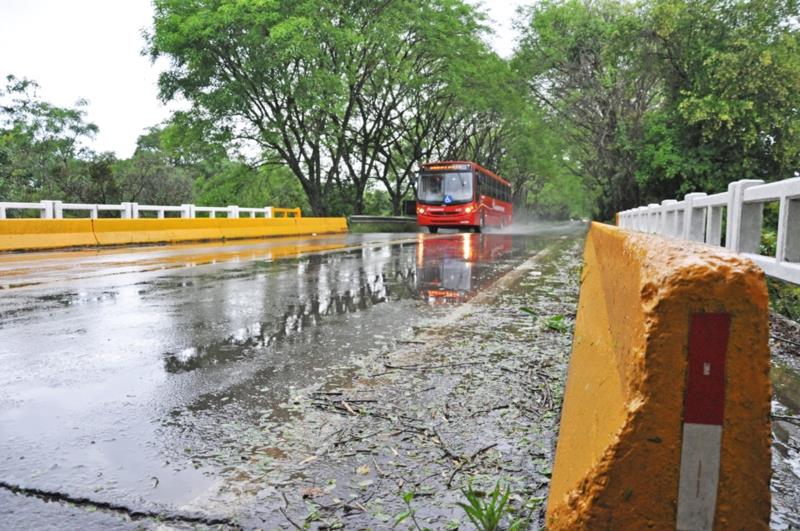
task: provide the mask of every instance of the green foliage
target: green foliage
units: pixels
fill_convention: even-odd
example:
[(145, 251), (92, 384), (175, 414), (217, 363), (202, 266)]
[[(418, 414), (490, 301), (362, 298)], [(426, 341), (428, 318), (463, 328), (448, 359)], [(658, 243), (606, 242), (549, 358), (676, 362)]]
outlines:
[(404, 521), (410, 519), (415, 529), (419, 531), (430, 531), (429, 528), (425, 528), (421, 527), (416, 519), (416, 512), (411, 504), (415, 496), (413, 490), (403, 493), (402, 497), (407, 509), (398, 514), (395, 518), (394, 525), (395, 527)]
[[(459, 502), (458, 506), (464, 510), (468, 518), (479, 531), (495, 531), (499, 529), (502, 521), (506, 515), (510, 513), (510, 507), (509, 503), (511, 492), (509, 485), (502, 489), (499, 481), (487, 496), (481, 492), (474, 490), (471, 484), (462, 492), (468, 503)], [(509, 524), (508, 530), (519, 530), (527, 528), (528, 523), (527, 519), (515, 519)]]
[[(355, 0), (237, 0), (156, 0), (154, 30), (149, 37), (149, 50), (153, 57), (169, 56), (174, 66), (161, 77), (161, 94), (166, 100), (184, 96), (192, 105), (191, 114), (220, 134), (256, 150), (258, 162), (279, 162), (289, 168), (301, 184), (315, 214), (388, 211), (399, 215), (403, 199), (412, 196), (414, 171), (422, 161), (440, 158), (465, 158), (499, 168), (507, 118), (518, 112), (509, 65), (488, 49), (482, 37), (481, 15), (463, 0), (402, 0), (378, 3)], [(373, 189), (376, 181), (383, 185), (389, 198), (388, 205)]]
[(692, 191), (720, 192), (731, 181), (745, 178), (778, 179), (790, 177), (800, 164), (800, 90), (800, 59), (797, 28), (798, 4), (792, 0), (735, 1), (656, 0), (652, 2), (631, 3), (622, 1), (554, 0), (541, 3), (530, 9), (521, 47), (514, 61), (516, 70), (527, 80), (530, 93), (564, 124), (564, 133), (570, 142), (569, 157), (596, 202), (599, 218), (611, 219), (615, 211), (682, 195)]
[(784, 316), (797, 322), (800, 322), (800, 286), (795, 285), (768, 277), (767, 282), (772, 310)]
[(562, 333), (569, 331), (569, 326), (564, 316), (559, 314), (552, 316), (546, 320), (544, 324), (548, 329)]
[(642, 153), (640, 174), (645, 181), (653, 180), (658, 185), (655, 191), (660, 192), (666, 188), (681, 193), (701, 188), (710, 192), (722, 191), (730, 180), (749, 178), (772, 180), (791, 177), (800, 162), (799, 112), (800, 60), (797, 26), (789, 22), (799, 16), (798, 4), (792, 0), (694, 2), (686, 0), (659, 0), (646, 15), (656, 46), (669, 59), (658, 64), (663, 81), (664, 99), (658, 113), (649, 120), (647, 135), (650, 149)]
[[(440, 159), (472, 159), (512, 181), (516, 212), (541, 218), (612, 217), (616, 211), (697, 191), (716, 192), (742, 177), (775, 180), (793, 176), (800, 164), (800, 5), (794, 0), (649, 0), (545, 0), (534, 3), (521, 14), (522, 39), (512, 61), (501, 59), (485, 43), (484, 15), (465, 0), (396, 0), (388, 3), (352, 0), (156, 0), (153, 30), (146, 39), (152, 58), (167, 57), (172, 65), (159, 79), (162, 99), (185, 99), (191, 106), (141, 137), (135, 155), (124, 161), (87, 147), (98, 128), (86, 120), (85, 101), (64, 109), (38, 99), (35, 82), (9, 77), (0, 94), (0, 198), (26, 201), (50, 198), (84, 202), (182, 203), (296, 206), (317, 214), (400, 214), (404, 199), (414, 198), (415, 174), (421, 162)], [(770, 250), (770, 232), (761, 241)]]
[(37, 95), (38, 86), (34, 81), (7, 76), (5, 89), (0, 89), (0, 191), (2, 197), (20, 201), (35, 201), (49, 197), (68, 197), (82, 198), (79, 194), (93, 187), (86, 164), (94, 156), (85, 144), (97, 133), (97, 126), (85, 121), (85, 101), (79, 101), (74, 108), (62, 108), (40, 100)]

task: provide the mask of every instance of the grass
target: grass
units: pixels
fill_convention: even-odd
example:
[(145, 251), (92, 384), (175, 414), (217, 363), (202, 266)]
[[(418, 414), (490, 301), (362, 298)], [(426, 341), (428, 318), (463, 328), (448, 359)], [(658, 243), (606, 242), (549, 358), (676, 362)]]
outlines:
[(767, 283), (770, 299), (770, 305), (774, 311), (796, 322), (800, 322), (800, 287), (789, 283), (774, 279), (768, 278)]
[[(466, 490), (461, 490), (468, 503), (458, 503), (474, 526), (480, 531), (496, 531), (500, 529), (502, 521), (506, 515), (511, 515), (511, 508), (509, 504), (511, 490), (509, 486), (502, 488), (500, 482), (497, 482), (493, 491), (486, 495), (473, 489), (471, 483)], [(510, 531), (526, 530), (529, 525), (529, 519), (516, 518), (511, 521), (507, 528)]]
[(569, 326), (564, 316), (559, 314), (560, 315), (555, 315), (549, 318), (545, 321), (545, 325), (548, 329), (562, 333), (569, 331)]

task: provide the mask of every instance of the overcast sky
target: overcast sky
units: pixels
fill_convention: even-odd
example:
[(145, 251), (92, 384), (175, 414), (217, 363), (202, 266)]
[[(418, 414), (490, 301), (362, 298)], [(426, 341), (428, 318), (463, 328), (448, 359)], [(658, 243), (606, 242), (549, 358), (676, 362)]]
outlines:
[[(40, 97), (60, 106), (71, 106), (80, 98), (88, 99), (88, 120), (98, 124), (100, 131), (91, 147), (98, 151), (115, 151), (120, 158), (132, 155), (137, 137), (147, 128), (167, 118), (170, 108), (161, 104), (157, 97), (157, 75), (164, 67), (163, 63), (153, 64), (140, 53), (144, 45), (142, 31), (150, 27), (152, 16), (151, 0), (0, 0), (0, 73), (3, 83), (7, 74), (34, 79), (41, 85)], [(476, 4), (481, 4), (491, 17), (496, 34), (492, 44), (501, 55), (509, 56), (513, 49), (515, 36), (511, 25), (517, 6), (530, 2), (525, 0), (469, 0)]]

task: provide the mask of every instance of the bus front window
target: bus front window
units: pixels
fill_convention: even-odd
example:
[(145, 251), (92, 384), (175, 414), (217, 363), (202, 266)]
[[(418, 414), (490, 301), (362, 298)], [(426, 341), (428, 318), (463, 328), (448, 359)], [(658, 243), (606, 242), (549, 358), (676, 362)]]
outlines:
[(421, 173), (418, 190), (418, 198), (420, 202), (427, 203), (459, 203), (468, 202), (473, 199), (472, 172), (440, 172), (436, 173)]

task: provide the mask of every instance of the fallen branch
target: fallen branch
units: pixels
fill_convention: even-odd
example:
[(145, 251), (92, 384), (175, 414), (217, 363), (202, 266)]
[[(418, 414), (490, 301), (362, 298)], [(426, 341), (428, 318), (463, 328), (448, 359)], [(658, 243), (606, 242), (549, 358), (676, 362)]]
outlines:
[(487, 361), (481, 361), (479, 362), (467, 362), (436, 365), (393, 365), (388, 363), (384, 363), (384, 368), (391, 370), (422, 370), (420, 371), (453, 367), (477, 365), (482, 365), (488, 363)]
[(800, 426), (800, 417), (796, 416), (791, 416), (777, 415), (773, 414), (772, 419), (776, 420), (780, 420), (789, 422), (796, 423)]
[(279, 510), (290, 524), (297, 529), (302, 531), (304, 527), (302, 527), (292, 520), (286, 512), (283, 507), (279, 507)]
[(775, 340), (781, 342), (792, 345), (800, 347), (800, 342), (796, 342), (776, 335), (771, 335), (770, 337)]

